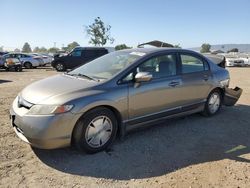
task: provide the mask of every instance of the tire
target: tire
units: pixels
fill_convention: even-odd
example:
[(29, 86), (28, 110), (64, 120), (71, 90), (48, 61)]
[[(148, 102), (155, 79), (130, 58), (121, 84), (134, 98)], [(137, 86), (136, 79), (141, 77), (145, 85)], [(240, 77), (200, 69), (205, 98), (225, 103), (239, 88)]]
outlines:
[[(80, 118), (76, 124), (73, 132), (73, 136), (72, 140), (74, 145), (79, 150), (84, 151), (87, 153), (94, 153), (102, 151), (110, 147), (116, 137), (118, 126), (117, 120), (113, 112), (106, 108), (100, 107), (89, 111), (85, 115)], [(103, 125), (107, 125), (106, 126), (105, 130)]]
[(204, 116), (212, 116), (216, 114), (220, 111), (222, 104), (222, 94), (220, 90), (216, 89), (211, 92), (210, 93), (207, 99), (204, 110), (202, 113)]
[(31, 69), (32, 68), (32, 64), (30, 62), (26, 62), (25, 61), (24, 66), (26, 69)]
[(15, 69), (16, 72), (22, 72), (22, 66), (16, 66)]
[(55, 69), (60, 72), (65, 70), (65, 65), (63, 63), (59, 62), (55, 64)]

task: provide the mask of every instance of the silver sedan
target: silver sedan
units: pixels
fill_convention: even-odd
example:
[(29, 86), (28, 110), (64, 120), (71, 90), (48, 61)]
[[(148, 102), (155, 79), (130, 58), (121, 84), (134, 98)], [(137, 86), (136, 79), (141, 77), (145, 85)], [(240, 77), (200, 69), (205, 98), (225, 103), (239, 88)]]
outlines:
[(97, 152), (105, 149), (111, 145), (117, 135), (124, 136), (126, 132), (136, 127), (155, 123), (159, 120), (201, 112), (204, 116), (211, 116), (217, 114), (223, 104), (234, 105), (243, 91), (239, 88), (229, 89), (229, 74), (227, 70), (216, 65), (212, 61), (198, 53), (189, 50), (169, 48), (154, 48), (152, 49), (133, 49), (114, 52), (101, 57), (69, 72), (44, 79), (31, 84), (21, 91), (13, 102), (10, 112), (11, 122), (16, 133), (21, 139), (34, 146), (40, 148), (49, 149), (68, 146), (73, 144), (78, 148), (89, 153)]

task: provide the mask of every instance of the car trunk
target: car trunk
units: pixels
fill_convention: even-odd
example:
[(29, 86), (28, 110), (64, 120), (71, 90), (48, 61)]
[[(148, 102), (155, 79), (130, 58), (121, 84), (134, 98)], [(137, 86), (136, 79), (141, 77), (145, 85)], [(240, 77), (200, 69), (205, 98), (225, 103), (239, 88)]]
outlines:
[[(227, 106), (231, 106), (235, 105), (238, 100), (239, 99), (241, 95), (243, 90), (241, 88), (237, 87), (234, 88), (234, 89), (226, 87), (225, 89), (225, 93), (224, 97), (223, 104)], [(220, 67), (225, 68), (226, 60), (226, 58), (225, 57), (221, 55), (209, 54), (204, 54), (205, 56)]]

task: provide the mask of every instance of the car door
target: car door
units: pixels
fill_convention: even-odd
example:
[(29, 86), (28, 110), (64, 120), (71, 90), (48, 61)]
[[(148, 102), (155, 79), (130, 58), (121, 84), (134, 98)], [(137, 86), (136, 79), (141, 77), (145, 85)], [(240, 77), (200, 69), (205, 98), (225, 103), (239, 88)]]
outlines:
[(82, 50), (80, 49), (76, 49), (72, 51), (69, 55), (64, 57), (65, 59), (65, 63), (67, 64), (66, 67), (69, 68), (73, 68), (78, 66), (82, 64), (81, 59), (82, 54)]
[(205, 59), (201, 58), (201, 57), (194, 54), (188, 53), (180, 53), (181, 71), (181, 77), (183, 85), (181, 86), (183, 95), (182, 94), (181, 100), (184, 105), (189, 105), (203, 103), (206, 99), (208, 95), (208, 93), (212, 87), (212, 75), (209, 69), (209, 66)]
[(130, 121), (143, 121), (148, 120), (152, 118), (157, 118), (163, 116), (169, 115), (178, 111), (181, 104), (179, 100), (182, 94), (180, 90), (182, 83), (177, 67), (177, 57), (175, 53), (169, 53), (167, 54), (159, 55), (151, 58), (147, 60), (141, 64), (135, 69), (133, 74), (136, 74), (140, 72), (146, 72), (152, 74), (152, 80), (147, 82), (141, 82), (139, 86), (135, 86), (135, 83), (130, 83), (128, 90), (128, 99), (129, 117)]

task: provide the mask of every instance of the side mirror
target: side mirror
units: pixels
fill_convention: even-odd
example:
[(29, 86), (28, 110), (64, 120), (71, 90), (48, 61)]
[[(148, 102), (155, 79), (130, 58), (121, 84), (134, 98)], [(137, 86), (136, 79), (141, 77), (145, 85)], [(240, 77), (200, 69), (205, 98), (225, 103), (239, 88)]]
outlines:
[(148, 72), (140, 72), (136, 74), (135, 77), (135, 82), (138, 83), (143, 82), (147, 82), (151, 80), (152, 80), (153, 77), (152, 74), (151, 74)]

